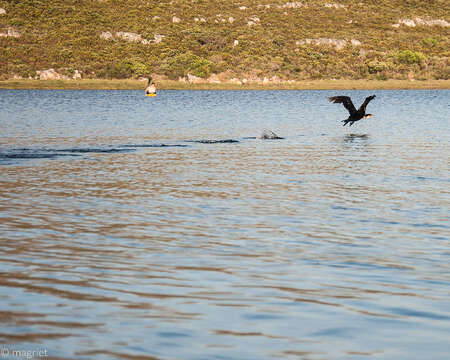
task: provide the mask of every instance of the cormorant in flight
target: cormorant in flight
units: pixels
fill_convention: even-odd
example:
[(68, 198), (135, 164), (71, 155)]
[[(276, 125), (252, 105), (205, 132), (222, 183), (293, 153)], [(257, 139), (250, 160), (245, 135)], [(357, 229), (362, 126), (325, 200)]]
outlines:
[(342, 103), (347, 110), (349, 111), (350, 115), (347, 119), (342, 121), (344, 127), (348, 122), (350, 127), (355, 122), (360, 120), (360, 119), (372, 117), (372, 114), (365, 114), (366, 107), (370, 101), (377, 96), (373, 95), (366, 98), (364, 102), (357, 111), (351, 100), (349, 96), (337, 96), (329, 97), (329, 101), (335, 103)]

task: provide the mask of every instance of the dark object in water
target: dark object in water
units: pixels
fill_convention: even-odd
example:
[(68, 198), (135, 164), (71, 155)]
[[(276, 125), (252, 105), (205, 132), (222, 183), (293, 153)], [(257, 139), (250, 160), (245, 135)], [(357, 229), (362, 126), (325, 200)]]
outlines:
[(61, 153), (55, 150), (39, 149), (34, 150), (32, 149), (20, 148), (22, 149), (13, 149), (5, 151), (0, 151), (0, 163), (1, 165), (13, 163), (16, 160), (53, 159), (64, 156), (82, 156), (79, 154), (73, 154)]
[(226, 143), (239, 143), (239, 141), (238, 140), (230, 139), (226, 139), (222, 140), (189, 140), (186, 142), (192, 142), (206, 144)]
[(56, 151), (60, 152), (77, 153), (118, 153), (134, 151), (134, 149), (111, 148), (110, 148), (68, 148), (70, 149), (65, 149), (53, 150)]
[(264, 129), (260, 137), (260, 139), (268, 139), (273, 140), (284, 139), (284, 138), (279, 136), (272, 131), (270, 130)]
[(171, 144), (157, 143), (155, 144), (126, 144), (121, 146), (121, 147), (134, 148), (155, 148), (174, 147), (187, 147), (190, 145), (180, 144)]
[(373, 95), (366, 98), (364, 102), (357, 111), (351, 100), (349, 96), (335, 96), (327, 98), (329, 101), (335, 103), (342, 103), (347, 110), (349, 111), (350, 115), (346, 120), (342, 120), (344, 126), (349, 122), (351, 127), (355, 121), (359, 121), (359, 120), (372, 117), (372, 114), (365, 114), (366, 107), (370, 101), (377, 96)]
[(35, 153), (29, 152), (31, 153), (0, 153), (0, 160), (7, 159), (52, 159), (58, 156), (64, 156), (61, 154), (53, 153), (33, 152)]

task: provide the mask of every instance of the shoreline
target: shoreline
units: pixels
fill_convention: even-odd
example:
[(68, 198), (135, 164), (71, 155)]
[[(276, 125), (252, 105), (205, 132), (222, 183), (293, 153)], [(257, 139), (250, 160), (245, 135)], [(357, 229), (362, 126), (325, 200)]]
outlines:
[[(177, 81), (163, 80), (157, 82), (158, 89), (163, 90), (417, 90), (450, 89), (450, 80), (308, 80), (291, 83), (269, 84), (251, 83), (243, 85), (228, 83), (192, 83)], [(96, 79), (74, 80), (24, 80), (8, 80), (0, 81), (0, 89), (19, 89), (30, 90), (34, 89), (51, 90), (58, 90), (62, 89), (71, 90), (143, 90), (146, 85), (146, 81), (129, 79), (123, 80), (116, 79), (110, 80)]]

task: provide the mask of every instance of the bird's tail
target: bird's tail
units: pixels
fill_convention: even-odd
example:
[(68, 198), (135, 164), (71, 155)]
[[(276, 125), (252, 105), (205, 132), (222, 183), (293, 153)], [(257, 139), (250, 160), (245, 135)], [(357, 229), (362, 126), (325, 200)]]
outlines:
[(349, 120), (345, 119), (347, 120), (342, 120), (343, 124), (344, 122), (343, 126), (344, 126), (349, 122), (351, 121)]

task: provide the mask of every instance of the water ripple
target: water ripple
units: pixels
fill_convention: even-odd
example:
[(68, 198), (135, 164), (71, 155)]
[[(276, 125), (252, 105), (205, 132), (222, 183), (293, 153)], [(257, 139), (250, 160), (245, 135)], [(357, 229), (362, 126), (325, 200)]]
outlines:
[[(268, 91), (210, 92), (162, 91), (150, 109), (141, 92), (127, 91), (0, 91), (0, 105), (5, 111), (0, 138), (0, 287), (1, 311), (0, 340), (10, 348), (35, 350), (34, 344), (47, 348), (51, 358), (190, 359), (261, 359), (282, 358), (338, 359), (375, 357), (447, 359), (448, 353), (450, 272), (448, 164), (449, 152), (448, 91), (379, 92), (371, 108), (376, 117), (345, 129), (339, 123), (345, 111), (327, 103), (335, 91)], [(284, 141), (263, 141), (259, 133), (274, 128)], [(369, 92), (349, 91), (352, 98), (363, 99)]]

